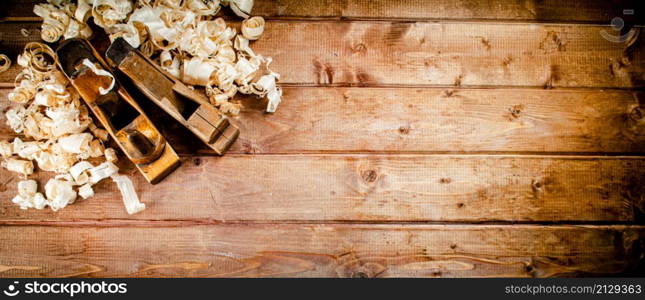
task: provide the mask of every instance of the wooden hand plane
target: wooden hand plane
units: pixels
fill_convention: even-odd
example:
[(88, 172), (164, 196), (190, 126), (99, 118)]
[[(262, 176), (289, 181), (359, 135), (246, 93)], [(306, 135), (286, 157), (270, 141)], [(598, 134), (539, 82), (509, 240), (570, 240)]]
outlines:
[(180, 165), (179, 157), (136, 102), (118, 82), (107, 64), (87, 40), (79, 39), (71, 39), (62, 43), (56, 51), (58, 58), (58, 66), (78, 92), (93, 113), (127, 156), (136, 166), (149, 183), (153, 184), (158, 182)]
[(239, 136), (239, 129), (225, 116), (212, 106), (204, 96), (194, 91), (158, 66), (148, 58), (132, 47), (123, 38), (116, 38), (106, 52), (107, 61), (113, 66), (129, 77), (137, 88), (171, 116), (192, 132), (218, 154), (222, 156)]

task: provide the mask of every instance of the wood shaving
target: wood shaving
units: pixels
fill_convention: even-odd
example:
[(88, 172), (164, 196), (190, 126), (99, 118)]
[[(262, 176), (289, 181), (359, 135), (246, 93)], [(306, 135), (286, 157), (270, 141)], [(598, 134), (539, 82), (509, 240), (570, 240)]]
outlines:
[(94, 167), (92, 164), (86, 161), (80, 161), (72, 167), (70, 169), (70, 174), (75, 182), (76, 183), (80, 185), (85, 184), (90, 181), (89, 180), (89, 174), (88, 170)]
[(47, 204), (46, 198), (42, 194), (37, 191), (37, 182), (34, 180), (23, 180), (18, 183), (18, 194), (12, 200), (12, 202), (20, 207), (20, 208), (25, 210), (29, 208), (43, 209)]
[[(55, 211), (61, 209), (74, 202), (79, 195), (85, 199), (94, 196), (91, 186), (106, 178), (117, 174), (118, 168), (112, 163), (117, 160), (115, 150), (107, 151), (103, 145), (108, 139), (108, 132), (94, 124), (84, 103), (82, 103), (77, 92), (54, 66), (57, 58), (54, 52), (46, 45), (39, 43), (28, 43), (16, 62), (24, 68), (18, 75), (15, 87), (8, 97), (12, 102), (12, 107), (6, 112), (7, 124), (17, 133), (23, 136), (12, 141), (0, 141), (0, 153), (3, 167), (10, 171), (19, 173), (23, 178), (33, 174), (36, 165), (38, 169), (58, 173), (45, 184), (45, 195), (36, 192), (38, 183), (33, 180), (23, 180), (18, 183), (18, 195), (11, 200), (22, 209), (42, 209), (48, 206)], [(101, 156), (106, 161), (96, 166), (85, 160), (91, 158), (101, 160)]]
[(78, 37), (83, 38), (89, 38), (92, 34), (90, 27), (84, 22), (87, 20), (77, 20), (72, 17), (77, 10), (77, 6), (71, 2), (63, 1), (54, 1), (50, 0), (48, 3), (35, 5), (33, 12), (38, 16), (44, 19), (41, 28), (41, 38), (45, 41), (51, 43), (58, 41), (62, 37), (66, 38), (66, 39)]
[(90, 169), (89, 168), (90, 178), (90, 182), (94, 184), (99, 182), (100, 181), (117, 173), (118, 171), (118, 167), (112, 163), (108, 161), (105, 162), (97, 166)]
[(111, 82), (109, 86), (107, 88), (101, 87), (99, 87), (99, 91), (100, 95), (105, 95), (113, 89), (115, 85), (115, 80), (113, 76), (110, 72), (108, 72), (105, 70), (98, 67), (88, 59), (86, 57), (82, 62), (82, 64), (88, 67), (92, 72), (98, 76), (102, 76), (109, 77)]
[(118, 162), (118, 158), (115, 150), (111, 148), (106, 148), (104, 152), (104, 155), (107, 161), (114, 163)]
[(231, 9), (239, 16), (244, 18), (248, 18), (250, 15), (254, 2), (253, 0), (222, 0), (222, 4), (230, 6)]
[(3, 162), (2, 166), (8, 170), (14, 172), (18, 173), (26, 177), (32, 174), (34, 169), (34, 166), (32, 162), (28, 160), (24, 160), (13, 158), (8, 158)]
[(145, 209), (145, 204), (140, 202), (137, 195), (132, 182), (128, 177), (122, 175), (114, 174), (110, 177), (117, 185), (122, 195), (122, 198), (128, 214), (134, 214), (139, 212)]
[(260, 37), (264, 30), (265, 20), (261, 17), (256, 16), (250, 18), (243, 21), (241, 29), (243, 35), (246, 39), (251, 40), (256, 40)]
[(8, 70), (10, 67), (12, 63), (8, 56), (4, 54), (0, 54), (0, 73), (2, 73)]
[(127, 18), (128, 14), (132, 11), (133, 7), (132, 3), (128, 0), (94, 0), (92, 4), (92, 8), (91, 12), (94, 19), (94, 23), (100, 27), (105, 28), (116, 24), (122, 21)]
[(50, 179), (45, 186), (45, 194), (47, 198), (47, 204), (54, 212), (70, 204), (75, 202), (77, 196), (77, 192), (73, 188), (73, 183), (69, 181), (65, 180), (54, 179)]
[(84, 199), (90, 198), (90, 197), (94, 196), (94, 192), (92, 188), (91, 184), (88, 183), (80, 187), (78, 191), (79, 196), (80, 196)]

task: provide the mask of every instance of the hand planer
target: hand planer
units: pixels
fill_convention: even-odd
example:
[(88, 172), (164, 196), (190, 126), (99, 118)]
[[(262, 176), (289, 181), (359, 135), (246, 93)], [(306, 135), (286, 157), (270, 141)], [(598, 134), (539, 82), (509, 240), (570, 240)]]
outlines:
[(62, 43), (56, 51), (58, 58), (58, 66), (68, 78), (97, 118), (127, 156), (136, 166), (149, 183), (157, 183), (180, 165), (179, 157), (142, 110), (136, 102), (118, 82), (103, 59), (98, 54), (88, 41), (81, 39), (71, 39)]
[(223, 155), (239, 136), (239, 129), (225, 116), (209, 103), (207, 99), (167, 73), (148, 58), (132, 47), (123, 38), (116, 38), (107, 50), (106, 57), (109, 63), (129, 77), (136, 86), (155, 103), (198, 137), (219, 155)]

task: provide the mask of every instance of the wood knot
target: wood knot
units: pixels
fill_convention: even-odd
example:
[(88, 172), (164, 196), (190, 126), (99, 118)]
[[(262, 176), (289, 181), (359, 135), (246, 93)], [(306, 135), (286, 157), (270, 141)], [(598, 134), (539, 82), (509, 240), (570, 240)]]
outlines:
[(441, 178), (439, 182), (443, 184), (447, 184), (451, 182), (451, 178)]
[(464, 75), (462, 74), (458, 75), (454, 80), (454, 86), (457, 86), (458, 87), (462, 85), (462, 81), (464, 77)]
[(486, 50), (489, 51), (491, 50), (491, 45), (489, 40), (484, 37), (479, 36), (481, 37), (479, 37), (481, 43)]
[(445, 90), (444, 93), (444, 97), (452, 97), (454, 95), (455, 91), (456, 90)]
[(544, 192), (544, 185), (542, 181), (540, 180), (533, 179), (531, 183), (532, 191), (533, 189), (534, 194), (538, 194)]
[(339, 277), (362, 278), (372, 278), (377, 276), (386, 270), (385, 266), (379, 263), (375, 262), (364, 262), (356, 256), (356, 254), (352, 251), (341, 254), (337, 258), (337, 262), (338, 266), (334, 269)]
[(519, 118), (521, 114), (524, 109), (524, 106), (520, 104), (518, 105), (516, 105), (508, 109), (510, 115), (509, 120), (514, 120)]
[(645, 112), (644, 112), (642, 107), (638, 106), (636, 106), (628, 114), (630, 119), (637, 122), (642, 120), (645, 116)]
[(201, 165), (202, 161), (201, 162), (201, 158), (196, 158), (192, 160), (194, 161), (193, 162), (195, 166), (197, 166)]
[(400, 126), (398, 130), (400, 134), (405, 135), (409, 134), (411, 129), (412, 128), (408, 125), (403, 125), (405, 126)]
[(367, 273), (360, 271), (357, 272), (353, 274), (353, 278), (369, 278), (369, 275)]
[(556, 51), (561, 52), (566, 51), (567, 42), (562, 39), (559, 34), (554, 31), (549, 31), (542, 41), (540, 43), (538, 48), (542, 50), (546, 53), (550, 53)]
[(360, 86), (366, 86), (372, 82), (373, 81), (371, 76), (368, 74), (362, 71), (358, 71), (356, 74), (357, 85)]
[(458, 203), (457, 206), (458, 208), (462, 208), (466, 205), (463, 203)]
[(352, 47), (352, 51), (355, 53), (365, 53), (367, 49), (365, 44), (361, 43), (358, 43)]
[(245, 153), (249, 154), (258, 153), (260, 149), (253, 144), (247, 141), (245, 141), (241, 143), (242, 151)]
[(503, 67), (506, 68), (513, 62), (513, 57), (509, 55), (510, 56), (505, 57), (502, 62)]
[(368, 183), (371, 183), (375, 182), (378, 176), (377, 172), (374, 170), (367, 170), (362, 173), (362, 177), (364, 181)]
[(352, 266), (348, 266), (349, 268), (349, 277), (356, 278), (372, 278), (376, 277), (387, 269), (384, 266), (378, 263), (369, 262), (361, 265), (359, 261), (358, 263)]

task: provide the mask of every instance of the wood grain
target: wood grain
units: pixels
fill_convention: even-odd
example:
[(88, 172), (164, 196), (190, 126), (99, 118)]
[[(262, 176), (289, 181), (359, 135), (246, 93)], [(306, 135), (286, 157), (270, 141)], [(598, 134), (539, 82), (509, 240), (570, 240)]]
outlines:
[[(108, 179), (95, 187), (96, 197), (76, 203), (58, 212), (20, 209), (9, 201), (16, 193), (18, 176), (5, 170), (0, 171), (0, 204), (0, 220), (5, 223), (28, 224), (32, 222), (51, 221), (135, 219), (140, 220), (184, 220), (194, 222), (231, 221), (354, 221), (365, 222), (388, 221), (418, 221), (479, 222), (490, 221), (569, 222), (595, 221), (602, 222), (642, 222), (645, 212), (645, 161), (642, 157), (630, 158), (523, 156), (365, 155), (227, 155), (223, 157), (203, 157), (185, 158), (181, 167), (157, 185), (149, 185), (134, 169), (125, 167), (121, 170), (132, 175), (139, 197), (148, 207), (144, 212), (130, 216), (126, 214), (118, 190)], [(44, 185), (52, 173), (38, 172), (32, 177)]]
[[(337, 19), (377, 19), (456, 20), (513, 21), (538, 22), (576, 22), (609, 23), (613, 17), (621, 17), (641, 25), (642, 2), (636, 0), (620, 0), (616, 1), (590, 0), (583, 1), (565, 0), (549, 0), (543, 1), (525, 0), (448, 0), (426, 1), (422, 0), (404, 1), (374, 0), (311, 0), (307, 1), (295, 0), (256, 0), (251, 14), (272, 18), (314, 18)], [(38, 17), (33, 14), (33, 5), (44, 1), (38, 0), (3, 0), (6, 9), (0, 11), (0, 20), (34, 20)], [(634, 15), (623, 15), (623, 9), (634, 9)], [(221, 15), (231, 16), (230, 9), (221, 9)]]
[[(284, 0), (273, 1), (267, 0), (257, 0), (252, 13), (270, 17), (300, 17), (356, 19), (455, 20), (519, 21), (532, 22), (590, 22), (609, 23), (613, 17), (623, 17), (634, 22), (641, 23), (637, 15), (643, 4), (638, 1), (577, 1), (567, 0), (563, 1), (553, 0), (542, 1), (528, 0), (477, 0), (473, 1), (461, 0), (450, 0), (428, 1), (421, 0), (403, 1), (373, 0), (310, 1)], [(634, 9), (634, 15), (624, 15), (622, 10), (629, 8)]]
[[(642, 36), (623, 43), (608, 42), (599, 32), (614, 33), (607, 23), (618, 16), (633, 24), (643, 24), (641, 0), (601, 1), (543, 0), (334, 1), (256, 0), (254, 14), (269, 18), (265, 35), (251, 46), (257, 52), (274, 58), (273, 69), (282, 74), (285, 98), (277, 114), (262, 114), (262, 103), (244, 97), (245, 110), (237, 121), (243, 134), (226, 157), (184, 156), (182, 166), (159, 185), (151, 186), (122, 158), (121, 171), (131, 176), (147, 211), (131, 216), (126, 213), (116, 186), (107, 180), (95, 186), (96, 197), (76, 203), (59, 212), (23, 210), (11, 203), (19, 177), (0, 169), (0, 277), (489, 277), (624, 276), (645, 274), (645, 156), (600, 156), (604, 153), (642, 155), (645, 151), (642, 90), (645, 80)], [(40, 40), (40, 22), (30, 12), (36, 0), (9, 0), (2, 3), (0, 21), (0, 51), (14, 59), (26, 42)], [(181, 153), (209, 154), (185, 131), (160, 113), (163, 132)], [(0, 75), (0, 86), (10, 87), (19, 68), (15, 66)], [(0, 139), (13, 137), (0, 114)], [(0, 90), (0, 112), (7, 110), (6, 89)], [(38, 171), (33, 177), (43, 185), (52, 174)], [(635, 9), (635, 16), (622, 16), (624, 7)]]
[[(403, 153), (464, 152), (516, 152), (645, 153), (645, 126), (637, 124), (644, 117), (638, 113), (640, 95), (625, 91), (535, 90), (500, 89), (388, 88), (322, 88), (316, 87), (296, 88), (284, 88), (284, 97), (279, 111), (274, 114), (263, 113), (265, 102), (245, 97), (242, 115), (234, 122), (241, 127), (242, 134), (229, 153), (298, 153), (399, 152)], [(178, 152), (212, 154), (212, 150), (201, 144), (198, 139), (159, 109), (143, 104), (151, 117)], [(10, 139), (15, 135), (7, 125), (5, 115), (0, 114), (0, 139)], [(0, 89), (0, 113), (9, 106), (6, 96), (10, 89)]]
[[(520, 24), (444, 23), (348, 22), (297, 22), (275, 21), (267, 24), (265, 35), (253, 45), (255, 51), (274, 57), (273, 68), (282, 75), (282, 82), (292, 84), (345, 85), (418, 85), (479, 86), (527, 86), (548, 88), (559, 87), (612, 87), (623, 88), (643, 86), (643, 43), (638, 39), (629, 47), (624, 43), (614, 43), (604, 40), (599, 31), (608, 29), (600, 26), (576, 26)], [(629, 66), (618, 62), (627, 61)]]
[[(599, 32), (610, 30), (608, 26), (589, 26), (525, 24), (454, 23), (402, 22), (379, 22), (273, 21), (268, 23), (264, 36), (251, 46), (255, 51), (274, 58), (273, 69), (282, 75), (281, 82), (288, 85), (380, 86), (385, 85), (444, 86), (523, 86), (547, 88), (562, 87), (616, 88), (645, 87), (643, 45), (641, 36), (628, 43), (613, 43), (603, 38)], [(0, 32), (16, 32), (27, 24), (19, 23), (0, 23)], [(12, 70), (0, 75), (0, 82), (13, 82), (16, 71)], [(20, 39), (11, 39), (14, 45)]]
[(600, 276), (630, 274), (643, 267), (642, 251), (645, 240), (645, 226), (462, 226), (365, 225), (249, 224), (167, 227), (119, 227), (97, 228), (26, 226), (0, 226), (1, 262), (0, 276), (5, 277), (250, 277), (535, 277)]
[[(280, 110), (274, 114), (262, 114), (262, 103), (252, 98), (243, 102), (246, 107), (238, 121), (242, 135), (231, 151), (239, 153), (381, 152), (492, 152), (499, 151), (536, 152), (630, 152), (637, 153), (645, 151), (645, 125), (638, 125), (642, 117), (639, 113), (639, 97), (635, 93), (619, 91), (579, 91), (498, 89), (402, 88), (285, 88)], [(190, 144), (190, 139), (175, 144)]]

